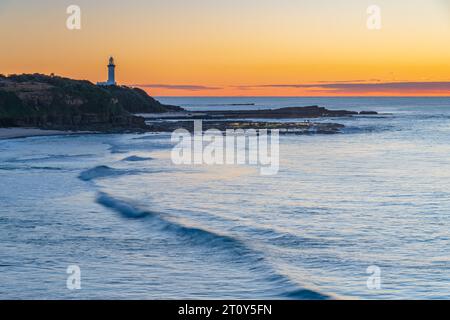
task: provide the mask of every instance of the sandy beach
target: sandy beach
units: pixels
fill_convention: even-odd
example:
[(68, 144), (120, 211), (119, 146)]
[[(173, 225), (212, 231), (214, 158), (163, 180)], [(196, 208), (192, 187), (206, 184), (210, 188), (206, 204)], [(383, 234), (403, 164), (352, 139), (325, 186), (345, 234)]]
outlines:
[(78, 132), (68, 131), (48, 130), (44, 130), (36, 128), (0, 128), (0, 139), (7, 139), (20, 138), (38, 136), (64, 135), (92, 133), (93, 132)]

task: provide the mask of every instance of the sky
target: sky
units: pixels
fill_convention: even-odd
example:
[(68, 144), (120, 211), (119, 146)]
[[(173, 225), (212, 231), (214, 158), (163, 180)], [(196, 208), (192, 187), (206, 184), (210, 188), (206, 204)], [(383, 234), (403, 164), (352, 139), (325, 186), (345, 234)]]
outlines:
[[(107, 80), (106, 64), (109, 56), (113, 55), (117, 63), (116, 77), (119, 84), (141, 87), (154, 96), (419, 96), (450, 96), (450, 0), (188, 0), (94, 0), (0, 0), (0, 74), (37, 73), (54, 74), (77, 79), (86, 79), (94, 82)], [(66, 27), (67, 9), (71, 4), (81, 7), (81, 30), (70, 30)], [(367, 7), (377, 5), (381, 10), (381, 30), (372, 30), (367, 27)]]

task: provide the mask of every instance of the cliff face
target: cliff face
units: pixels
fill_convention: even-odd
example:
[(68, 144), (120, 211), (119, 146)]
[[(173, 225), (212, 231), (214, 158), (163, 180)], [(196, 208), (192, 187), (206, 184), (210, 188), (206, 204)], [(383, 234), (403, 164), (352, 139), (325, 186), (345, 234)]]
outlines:
[(0, 126), (29, 126), (52, 129), (79, 130), (98, 130), (103, 131), (119, 129), (130, 129), (145, 128), (144, 118), (134, 116), (131, 112), (163, 112), (172, 111), (171, 107), (165, 107), (141, 90), (121, 87), (99, 87), (87, 81), (81, 81), (58, 77), (35, 74), (33, 75), (15, 75), (7, 77), (0, 76)]
[(159, 113), (170, 112), (183, 111), (183, 109), (176, 106), (164, 105), (148, 95), (145, 91), (138, 88), (132, 88), (121, 86), (111, 86), (103, 88), (106, 90), (114, 97), (119, 100), (122, 106), (128, 111), (132, 113)]

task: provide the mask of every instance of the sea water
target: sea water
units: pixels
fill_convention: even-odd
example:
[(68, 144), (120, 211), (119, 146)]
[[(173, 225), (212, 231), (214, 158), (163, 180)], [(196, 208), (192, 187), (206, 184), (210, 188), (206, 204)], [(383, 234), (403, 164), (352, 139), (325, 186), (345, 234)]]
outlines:
[[(138, 299), (211, 298), (337, 299), (341, 298), (392, 299), (450, 298), (450, 98), (250, 98), (161, 98), (162, 102), (180, 105), (192, 110), (268, 108), (313, 105), (335, 109), (379, 111), (380, 115), (318, 120), (345, 124), (346, 128), (336, 135), (280, 135), (280, 169), (276, 176), (261, 176), (259, 168), (250, 165), (206, 166), (173, 165), (170, 155), (173, 147), (169, 134), (92, 135), (36, 137), (0, 141), (0, 299)], [(69, 266), (79, 266), (80, 290), (73, 290), (67, 284)]]

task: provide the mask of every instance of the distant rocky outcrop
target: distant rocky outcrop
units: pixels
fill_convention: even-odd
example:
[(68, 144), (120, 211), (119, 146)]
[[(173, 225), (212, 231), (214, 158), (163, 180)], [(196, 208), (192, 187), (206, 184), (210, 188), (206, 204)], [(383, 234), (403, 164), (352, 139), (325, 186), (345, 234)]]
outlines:
[(244, 110), (195, 111), (186, 112), (178, 112), (162, 114), (151, 114), (143, 115), (148, 120), (155, 120), (162, 119), (166, 120), (197, 119), (278, 119), (294, 119), (317, 118), (329, 117), (333, 118), (338, 117), (349, 117), (359, 115), (377, 115), (378, 113), (374, 111), (360, 111), (362, 112), (343, 110), (332, 110), (317, 106), (308, 106), (306, 107), (293, 107), (274, 109)]
[(225, 111), (208, 111), (204, 112), (207, 116), (215, 118), (237, 118), (241, 119), (262, 118), (274, 119), (307, 118), (336, 117), (344, 117), (358, 115), (359, 113), (354, 111), (340, 110), (330, 110), (323, 107), (315, 106), (309, 106), (305, 107), (291, 107), (275, 109), (259, 110), (247, 110)]
[(50, 76), (38, 74), (25, 74), (23, 75), (0, 76), (0, 127), (17, 126), (21, 127), (25, 126), (49, 129), (107, 131), (142, 130), (146, 128), (145, 120), (132, 114), (136, 112), (149, 112), (158, 113), (183, 110), (181, 108), (163, 105), (146, 94), (143, 90), (117, 86), (99, 87), (88, 81), (76, 80), (54, 76)]

